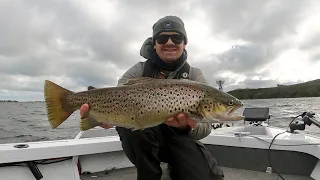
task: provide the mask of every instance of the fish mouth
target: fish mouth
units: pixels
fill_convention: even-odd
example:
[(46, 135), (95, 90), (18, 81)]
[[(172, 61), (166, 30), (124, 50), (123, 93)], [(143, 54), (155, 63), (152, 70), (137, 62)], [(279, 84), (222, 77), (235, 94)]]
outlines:
[[(216, 109), (211, 112), (213, 113), (206, 113), (206, 115), (210, 117), (211, 121), (214, 123), (219, 123), (234, 122), (239, 121), (244, 119), (244, 116), (238, 115), (234, 115), (234, 114), (238, 109), (242, 107), (242, 105), (236, 105), (238, 106), (228, 107), (223, 107), (219, 108), (220, 110), (220, 111)], [(222, 110), (220, 109), (224, 109), (224, 111)]]
[(238, 110), (238, 109), (242, 107), (241, 105), (237, 106), (236, 106), (232, 108), (228, 111), (226, 113), (224, 118), (227, 122), (228, 120), (232, 121), (239, 121), (244, 119), (244, 116), (236, 115), (233, 114)]
[(231, 116), (242, 106), (235, 106), (235, 107), (228, 109), (230, 110), (226, 112), (226, 116)]

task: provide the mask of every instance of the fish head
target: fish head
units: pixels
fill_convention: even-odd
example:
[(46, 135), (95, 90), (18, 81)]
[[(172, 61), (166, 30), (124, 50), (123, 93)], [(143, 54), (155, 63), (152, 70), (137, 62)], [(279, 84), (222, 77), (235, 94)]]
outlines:
[(199, 108), (200, 108), (200, 112), (205, 119), (208, 120), (213, 123), (217, 123), (230, 122), (239, 121), (244, 119), (244, 117), (239, 115), (235, 115), (235, 112), (244, 105), (240, 100), (233, 96), (227, 93), (223, 92), (219, 90), (215, 90), (215, 91), (207, 93), (203, 99), (200, 103)]

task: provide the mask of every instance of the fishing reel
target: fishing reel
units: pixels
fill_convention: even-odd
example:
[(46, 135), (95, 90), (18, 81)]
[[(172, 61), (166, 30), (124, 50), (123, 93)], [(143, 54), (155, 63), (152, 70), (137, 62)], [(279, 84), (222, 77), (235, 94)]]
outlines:
[(302, 118), (302, 119), (297, 121), (294, 123), (290, 123), (289, 128), (290, 126), (290, 132), (293, 133), (294, 133), (295, 130), (305, 130), (305, 126), (307, 125), (309, 126), (313, 124), (320, 128), (320, 122), (315, 119), (314, 117), (315, 113), (311, 112), (305, 112), (300, 115)]

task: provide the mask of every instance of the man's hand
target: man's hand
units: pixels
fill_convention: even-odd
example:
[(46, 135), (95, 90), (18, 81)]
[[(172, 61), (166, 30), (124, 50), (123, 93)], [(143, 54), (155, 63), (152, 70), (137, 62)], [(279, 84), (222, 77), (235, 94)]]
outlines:
[[(89, 115), (88, 110), (89, 112), (89, 105), (87, 104), (83, 104), (80, 109), (80, 116), (83, 118), (88, 116)], [(113, 126), (109, 124), (105, 124), (103, 123), (99, 126), (106, 129), (107, 129), (112, 127)]]
[(197, 123), (195, 120), (188, 118), (186, 114), (184, 113), (179, 113), (176, 117), (172, 117), (168, 118), (166, 122), (164, 123), (170, 126), (176, 127), (181, 129), (185, 129), (191, 127), (191, 128), (195, 128)]

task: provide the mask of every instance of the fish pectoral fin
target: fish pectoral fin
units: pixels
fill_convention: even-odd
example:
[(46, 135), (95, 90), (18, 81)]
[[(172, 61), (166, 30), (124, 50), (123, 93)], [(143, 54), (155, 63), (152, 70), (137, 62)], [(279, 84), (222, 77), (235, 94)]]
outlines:
[(240, 115), (236, 115), (238, 116), (234, 116), (226, 118), (226, 121), (239, 121), (244, 120), (245, 117)]
[(143, 82), (147, 82), (151, 80), (153, 80), (153, 78), (147, 77), (139, 77), (135, 78), (129, 78), (131, 79), (127, 78), (123, 78), (118, 81), (120, 83), (124, 85), (130, 85), (137, 84)]
[(210, 114), (207, 110), (203, 109), (202, 108), (201, 113), (203, 117), (204, 118), (200, 121), (207, 123), (209, 122), (214, 123), (221, 123), (221, 121), (220, 117), (217, 117)]
[(198, 114), (194, 114), (190, 113), (189, 116), (189, 118), (195, 120), (196, 122), (200, 122), (203, 121), (204, 118), (202, 118), (204, 117)]
[(211, 119), (204, 118), (202, 119), (198, 122), (196, 123), (213, 123), (211, 122), (215, 120)]
[(89, 116), (85, 118), (81, 118), (80, 125), (80, 129), (81, 131), (85, 131), (100, 125), (101, 123), (96, 120), (90, 115)]

